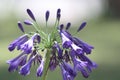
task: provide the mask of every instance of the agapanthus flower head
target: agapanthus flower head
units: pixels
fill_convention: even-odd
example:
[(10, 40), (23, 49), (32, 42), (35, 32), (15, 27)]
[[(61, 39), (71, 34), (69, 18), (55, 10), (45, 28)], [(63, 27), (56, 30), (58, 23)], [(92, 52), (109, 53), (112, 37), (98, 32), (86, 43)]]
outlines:
[[(56, 15), (56, 19), (55, 23), (54, 28), (49, 34), (46, 29), (46, 31), (45, 31), (39, 28), (40, 27), (37, 23), (32, 11), (29, 9), (27, 9), (27, 12), (30, 17), (33, 21), (29, 20), (28, 19), (24, 20), (24, 24), (32, 26), (36, 30), (34, 31), (29, 33), (25, 32), (23, 28), (23, 25), (19, 20), (18, 25), (19, 29), (23, 32), (23, 35), (18, 38), (11, 43), (10, 44), (8, 47), (9, 51), (11, 51), (15, 50), (16, 47), (17, 49), (18, 50), (22, 52), (16, 57), (6, 62), (10, 65), (8, 69), (10, 73), (11, 72), (16, 70), (20, 72), (18, 73), (25, 76), (30, 74), (30, 70), (34, 62), (34, 65), (37, 64), (39, 65), (36, 71), (36, 76), (38, 77), (42, 77), (42, 79), (40, 80), (45, 80), (48, 70), (53, 71), (55, 70), (57, 66), (59, 66), (61, 70), (61, 73), (63, 77), (63, 80), (74, 80), (78, 73), (79, 72), (81, 72), (84, 77), (87, 78), (92, 70), (93, 69), (97, 67), (97, 64), (89, 59), (86, 54), (90, 54), (92, 51), (92, 50), (94, 47), (90, 45), (78, 38), (73, 36), (68, 30), (69, 29), (70, 29), (71, 24), (69, 21), (65, 27), (64, 28), (64, 24), (59, 24), (61, 15), (61, 9), (58, 9)], [(50, 14), (49, 10), (48, 12), (47, 10), (45, 14), (46, 27), (49, 26), (47, 25)], [(83, 22), (78, 29), (77, 32), (81, 31), (86, 25), (86, 22)]]

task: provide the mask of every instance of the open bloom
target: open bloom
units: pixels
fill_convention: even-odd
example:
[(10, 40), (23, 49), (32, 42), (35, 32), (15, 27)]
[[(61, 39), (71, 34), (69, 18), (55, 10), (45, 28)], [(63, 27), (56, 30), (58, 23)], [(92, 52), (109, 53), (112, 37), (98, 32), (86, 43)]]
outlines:
[[(38, 64), (39, 65), (36, 71), (36, 76), (39, 77), (44, 77), (41, 79), (45, 80), (48, 70), (53, 71), (55, 70), (58, 65), (60, 68), (63, 79), (64, 80), (74, 80), (78, 73), (79, 72), (86, 78), (88, 78), (89, 74), (93, 71), (91, 70), (97, 67), (97, 64), (89, 59), (86, 54), (90, 54), (92, 51), (92, 50), (94, 47), (90, 45), (78, 38), (73, 36), (68, 30), (69, 29), (70, 29), (71, 24), (69, 21), (65, 29), (63, 24), (59, 25), (59, 23), (61, 16), (61, 9), (58, 9), (57, 11), (55, 25), (53, 30), (49, 33), (48, 34), (47, 28), (48, 30), (47, 25), (50, 13), (48, 10), (47, 10), (45, 14), (46, 26), (46, 31), (39, 29), (39, 25), (35, 23), (37, 23), (36, 19), (34, 15), (30, 9), (27, 9), (27, 12), (29, 16), (32, 20), (25, 20), (24, 23), (26, 25), (33, 26), (35, 30), (35, 32), (25, 33), (22, 23), (19, 20), (18, 22), (18, 26), (19, 28), (24, 34), (15, 40), (8, 46), (8, 50), (11, 51), (15, 50), (16, 47), (17, 49), (18, 50), (22, 52), (16, 57), (7, 61), (7, 62), (9, 65), (8, 71), (11, 72), (16, 70), (20, 72), (18, 73), (25, 76), (30, 74), (32, 65)], [(77, 32), (81, 31), (85, 26), (87, 22), (83, 22), (78, 29)], [(33, 21), (35, 22), (32, 22)]]
[[(20, 49), (24, 51), (24, 52), (28, 54), (29, 53), (31, 53), (34, 47), (34, 42), (36, 38), (38, 42), (40, 42), (40, 38), (39, 34), (35, 33), (30, 39), (20, 46)], [(38, 39), (38, 37), (39, 37), (39, 38)]]
[(17, 46), (18, 48), (18, 50), (21, 45), (22, 44), (28, 40), (28, 36), (26, 34), (22, 36), (21, 36), (12, 42), (8, 47), (9, 51), (13, 51)]

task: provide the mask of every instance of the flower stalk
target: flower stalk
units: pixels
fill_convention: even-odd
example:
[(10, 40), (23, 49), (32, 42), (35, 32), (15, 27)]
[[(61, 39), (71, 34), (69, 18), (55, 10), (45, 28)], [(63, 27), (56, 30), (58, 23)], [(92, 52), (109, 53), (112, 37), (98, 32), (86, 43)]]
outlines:
[(49, 67), (50, 58), (51, 50), (49, 49), (48, 48), (45, 56), (45, 62), (44, 67), (43, 74), (41, 78), (41, 80), (46, 80), (47, 75)]

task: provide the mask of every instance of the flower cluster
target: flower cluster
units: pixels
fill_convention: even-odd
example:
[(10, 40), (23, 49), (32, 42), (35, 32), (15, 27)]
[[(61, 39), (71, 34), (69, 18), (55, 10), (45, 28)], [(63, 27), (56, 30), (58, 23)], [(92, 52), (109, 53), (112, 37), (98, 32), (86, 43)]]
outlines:
[[(30, 73), (30, 68), (32, 67), (33, 63), (36, 64), (36, 62), (39, 66), (36, 71), (36, 76), (40, 77), (44, 76), (42, 80), (44, 80), (48, 70), (52, 70), (51, 71), (55, 70), (58, 65), (60, 67), (63, 78), (63, 80), (74, 80), (79, 71), (86, 79), (89, 75), (89, 74), (92, 70), (92, 69), (97, 67), (96, 63), (92, 62), (86, 55), (91, 53), (93, 46), (92, 46), (73, 36), (69, 33), (68, 29), (70, 28), (71, 24), (72, 23), (68, 23), (64, 28), (64, 25), (62, 24), (59, 25), (61, 14), (61, 9), (58, 9), (57, 11), (55, 24), (53, 27), (54, 29), (49, 33), (48, 34), (47, 27), (48, 27), (47, 25), (50, 13), (49, 11), (46, 11), (45, 15), (46, 25), (46, 31), (41, 30), (39, 24), (38, 26), (37, 21), (34, 15), (30, 9), (27, 9), (27, 12), (30, 17), (32, 20), (32, 21), (27, 19), (27, 20), (24, 21), (24, 24), (33, 26), (34, 27), (36, 31), (34, 32), (26, 33), (24, 30), (22, 22), (18, 21), (18, 26), (19, 28), (24, 34), (12, 42), (8, 47), (9, 51), (12, 51), (16, 49), (22, 52), (16, 57), (12, 59), (7, 61), (7, 62), (9, 65), (9, 66), (8, 70), (11, 72), (17, 70), (19, 70), (19, 74), (24, 75), (29, 75)], [(83, 22), (78, 29), (77, 32), (81, 31), (86, 25), (86, 22)]]

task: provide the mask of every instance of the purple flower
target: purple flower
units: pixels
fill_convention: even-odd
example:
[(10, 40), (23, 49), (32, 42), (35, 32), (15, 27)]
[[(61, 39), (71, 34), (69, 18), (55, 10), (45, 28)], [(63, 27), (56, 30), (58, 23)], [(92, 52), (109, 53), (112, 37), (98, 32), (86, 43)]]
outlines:
[(20, 72), (18, 72), (22, 75), (28, 75), (30, 73), (30, 69), (33, 61), (35, 58), (35, 56), (31, 57), (33, 58), (29, 58), (31, 59), (24, 65), (20, 68)]
[(82, 53), (83, 49), (77, 45), (71, 40), (72, 38), (73, 37), (69, 34), (67, 34), (69, 33), (62, 30), (61, 32), (60, 30), (60, 34), (62, 39), (62, 46), (65, 48), (70, 48), (70, 47), (79, 54), (82, 54), (83, 52)]
[(61, 72), (62, 72), (63, 80), (74, 80), (75, 76), (76, 78), (76, 73), (71, 67), (71, 66), (64, 62), (62, 63), (64, 64), (60, 64)]
[(43, 59), (40, 64), (37, 70), (37, 76), (42, 76), (43, 71), (44, 67), (44, 59)]
[(56, 41), (54, 46), (56, 49), (58, 54), (58, 58), (61, 59), (62, 59), (62, 54), (63, 54), (62, 50), (57, 42)]
[(83, 49), (83, 50), (86, 54), (90, 54), (92, 50), (94, 47), (88, 44), (77, 38), (73, 37), (73, 39), (72, 39), (74, 43)]
[(16, 47), (16, 45), (19, 49), (19, 46), (26, 42), (28, 40), (28, 36), (26, 34), (22, 36), (21, 36), (12, 42), (8, 47), (9, 51), (13, 51)]
[(26, 53), (28, 54), (31, 53), (34, 47), (34, 42), (36, 38), (39, 43), (41, 41), (37, 39), (41, 39), (37, 37), (40, 37), (37, 33), (33, 35), (30, 39), (20, 46), (21, 50), (22, 50)]
[(97, 64), (96, 63), (91, 61), (88, 57), (83, 54), (79, 55), (78, 56), (81, 61), (83, 61), (87, 62), (88, 67), (89, 65), (88, 69), (91, 73), (91, 68), (96, 68), (97, 66)]
[(68, 72), (69, 72), (70, 75), (74, 77), (77, 75), (75, 70), (73, 69), (71, 65), (70, 65), (64, 61), (63, 60), (63, 64), (62, 62), (64, 69)]
[(72, 42), (68, 37), (70, 36), (68, 35), (67, 37), (61, 30), (60, 33), (62, 40), (62, 44), (63, 48), (69, 48), (71, 46)]
[[(24, 61), (22, 60), (26, 60), (26, 55), (23, 53), (20, 54), (20, 55), (13, 59), (7, 61), (8, 64), (10, 65), (8, 70), (10, 71), (10, 72), (15, 70), (18, 69), (18, 66), (23, 64), (20, 64)], [(25, 63), (24, 62), (24, 64), (25, 64)]]
[(75, 71), (80, 71), (85, 78), (88, 78), (89, 76), (89, 74), (92, 70), (92, 68), (96, 68), (97, 67), (95, 63), (91, 61), (85, 56), (83, 55), (85, 54), (79, 54), (82, 55), (78, 58), (75, 56), (77, 56), (75, 52), (73, 51), (75, 50), (71, 50), (70, 54), (73, 62)]
[(49, 68), (51, 71), (55, 70), (59, 62), (58, 62), (57, 58), (58, 58), (56, 54), (56, 48), (54, 46), (53, 49), (51, 53), (52, 55), (50, 59)]

